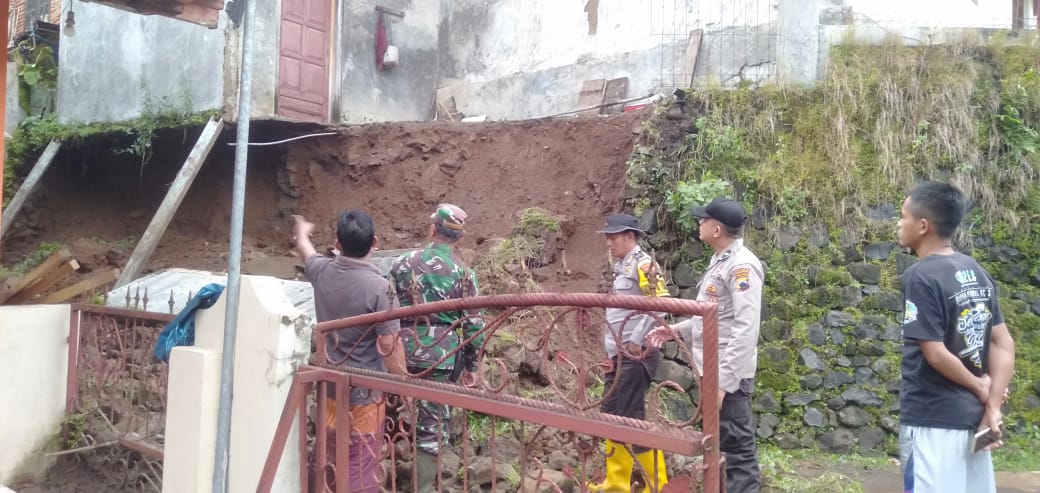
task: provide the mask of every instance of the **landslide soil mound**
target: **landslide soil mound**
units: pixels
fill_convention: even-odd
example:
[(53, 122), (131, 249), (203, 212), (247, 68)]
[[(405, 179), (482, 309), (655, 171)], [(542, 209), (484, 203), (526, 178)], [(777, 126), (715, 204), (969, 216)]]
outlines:
[[(541, 285), (546, 290), (596, 291), (606, 267), (605, 245), (596, 231), (608, 213), (619, 209), (628, 159), (647, 112), (604, 117), (483, 123), (403, 123), (334, 127), (335, 136), (312, 138), (278, 146), (251, 148), (243, 256), (244, 273), (292, 277), (297, 263), (288, 245), (290, 214), (301, 214), (318, 225), (315, 240), (321, 247), (334, 245), (334, 221), (338, 212), (355, 207), (373, 214), (383, 249), (412, 248), (425, 242), (429, 214), (438, 202), (453, 202), (468, 211), (467, 232), (460, 245), (472, 263), (491, 246), (491, 239), (507, 236), (518, 220), (517, 212), (536, 205), (564, 218), (568, 234), (563, 243), (571, 275), (546, 277)], [(144, 167), (136, 157), (117, 152), (118, 142), (109, 138), (63, 150), (28, 207), (20, 215), (4, 244), (3, 265), (13, 265), (32, 253), (42, 241), (69, 245), (85, 272), (124, 265), (198, 134), (198, 129), (163, 133), (154, 145), (154, 156)], [(175, 267), (220, 271), (226, 268), (233, 162), (232, 129), (226, 130), (190, 190), (148, 266), (149, 271)], [(256, 126), (253, 141), (275, 140), (304, 132), (299, 128), (272, 124)]]

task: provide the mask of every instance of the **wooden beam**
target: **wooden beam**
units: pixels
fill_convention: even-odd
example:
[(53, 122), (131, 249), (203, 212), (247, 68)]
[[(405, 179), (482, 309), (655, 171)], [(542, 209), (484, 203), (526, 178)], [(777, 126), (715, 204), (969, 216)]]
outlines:
[(38, 184), (44, 173), (54, 159), (61, 146), (60, 141), (56, 140), (52, 140), (47, 146), (36, 163), (26, 179), (20, 187), (0, 218), (0, 237), (5, 235), (13, 224), (14, 219), (21, 208), (31, 195)]
[(98, 271), (93, 273), (85, 279), (73, 285), (47, 295), (42, 298), (38, 303), (45, 304), (50, 304), (61, 303), (79, 296), (118, 279), (119, 275), (119, 269), (111, 269), (104, 271)]
[(211, 119), (201, 133), (195, 145), (169, 189), (165, 197), (133, 252), (116, 284), (117, 287), (126, 285), (139, 277), (170, 223), (197, 174), (220, 134), (224, 124), (222, 119)]
[(49, 272), (45, 276), (26, 288), (20, 290), (8, 299), (8, 304), (20, 304), (31, 300), (38, 295), (57, 284), (80, 268), (77, 260), (69, 260)]
[(203, 1), (191, 0), (168, 1), (164, 0), (81, 0), (143, 15), (159, 15), (201, 25), (213, 29), (218, 27), (219, 14), (223, 9), (224, 2), (220, 0), (207, 0)]
[(9, 285), (9, 289), (6, 294), (0, 293), (0, 303), (4, 302), (13, 295), (35, 283), (49, 272), (72, 258), (71, 252), (66, 248), (64, 248), (53, 254), (41, 264), (25, 275), (15, 280), (8, 280)]
[(684, 54), (683, 66), (681, 75), (684, 77), (683, 81), (685, 84), (682, 88), (692, 87), (696, 74), (696, 70), (697, 60), (703, 36), (703, 29), (697, 29), (690, 32), (687, 47)]

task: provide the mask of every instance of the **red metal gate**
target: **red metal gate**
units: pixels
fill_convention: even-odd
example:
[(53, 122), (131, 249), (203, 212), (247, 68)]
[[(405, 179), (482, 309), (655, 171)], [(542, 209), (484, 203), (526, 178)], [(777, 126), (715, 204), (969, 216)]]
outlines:
[(332, 10), (333, 0), (282, 0), (280, 39), (280, 51), (277, 111), (280, 116), (299, 120), (325, 122), (328, 118), (329, 100), (329, 56), (331, 45)]
[[(377, 479), (387, 491), (417, 491), (417, 477), (411, 464), (416, 455), (415, 432), (416, 400), (435, 402), (456, 408), (451, 436), (437, 457), (436, 491), (470, 491), (473, 485), (484, 491), (586, 491), (588, 482), (601, 479), (604, 460), (601, 439), (656, 449), (666, 452), (670, 481), (662, 491), (722, 492), (721, 471), (723, 464), (718, 448), (718, 338), (716, 304), (677, 299), (597, 294), (559, 294), (543, 293), (465, 298), (426, 304), (317, 324), (315, 364), (300, 368), (294, 379), (257, 490), (269, 492), (294, 421), (302, 431), (298, 444), (302, 466), (300, 472), (301, 491), (349, 492), (351, 440), (337, 439), (327, 425), (331, 412), (337, 423), (350, 423), (349, 390), (358, 387), (382, 392), (388, 411), (377, 440), (381, 459)], [(679, 386), (666, 381), (649, 392), (647, 421), (603, 414), (595, 410), (603, 399), (617, 389), (596, 387), (610, 364), (574, 348), (601, 348), (604, 307), (629, 309), (656, 317), (661, 324), (663, 313), (703, 316), (705, 374), (700, 382), (698, 410), (684, 420), (664, 411), (663, 394)], [(333, 365), (327, 359), (325, 334), (349, 327), (368, 327), (391, 319), (419, 319), (441, 311), (495, 309), (495, 316), (485, 316), (484, 343), (479, 352), (483, 362), (474, 374), (465, 374), (458, 384), (429, 381), (421, 374), (401, 376)], [(522, 353), (521, 369), (537, 366), (544, 388), (537, 392), (514, 385), (522, 372), (516, 370), (516, 352)], [(654, 474), (635, 463), (634, 479), (644, 485)], [(322, 405), (335, 389), (334, 408)]]

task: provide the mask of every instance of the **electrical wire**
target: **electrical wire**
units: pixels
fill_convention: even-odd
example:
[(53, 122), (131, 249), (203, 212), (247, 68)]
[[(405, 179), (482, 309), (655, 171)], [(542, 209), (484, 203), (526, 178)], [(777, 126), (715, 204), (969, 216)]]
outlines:
[[(338, 132), (324, 132), (320, 133), (308, 134), (282, 140), (269, 142), (251, 142), (247, 143), (247, 146), (252, 147), (256, 147), (269, 146), (281, 144), (294, 141), (317, 137), (338, 135)], [(228, 146), (236, 146), (237, 142), (229, 142)]]

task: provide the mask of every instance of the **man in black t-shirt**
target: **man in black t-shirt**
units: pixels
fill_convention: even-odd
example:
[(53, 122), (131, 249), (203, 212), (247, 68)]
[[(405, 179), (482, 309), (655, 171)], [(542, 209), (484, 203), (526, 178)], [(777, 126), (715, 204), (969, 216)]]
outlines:
[(897, 236), (900, 244), (915, 251), (920, 261), (905, 272), (902, 280), (905, 302), (902, 357), (900, 453), (904, 469), (905, 493), (995, 493), (995, 486), (990, 451), (1002, 445), (1000, 440), (978, 453), (970, 449), (974, 432), (987, 428), (1000, 431), (1002, 399), (1014, 369), (1014, 343), (1004, 322), (998, 302), (995, 283), (986, 271), (970, 257), (952, 250), (951, 239), (964, 216), (964, 198), (959, 189), (944, 183), (926, 182), (917, 186), (904, 201)]

